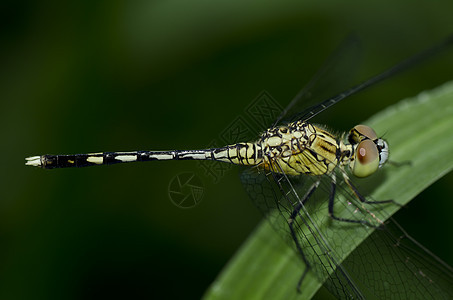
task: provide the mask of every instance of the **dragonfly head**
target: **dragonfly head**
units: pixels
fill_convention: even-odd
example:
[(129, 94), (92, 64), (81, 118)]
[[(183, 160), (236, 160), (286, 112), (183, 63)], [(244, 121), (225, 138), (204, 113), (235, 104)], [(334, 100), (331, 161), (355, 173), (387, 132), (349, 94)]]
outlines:
[(364, 125), (358, 125), (349, 131), (348, 140), (353, 148), (354, 156), (351, 160), (349, 166), (353, 174), (357, 177), (366, 177), (372, 174), (385, 164), (388, 158), (388, 145), (386, 141), (378, 137), (372, 128)]

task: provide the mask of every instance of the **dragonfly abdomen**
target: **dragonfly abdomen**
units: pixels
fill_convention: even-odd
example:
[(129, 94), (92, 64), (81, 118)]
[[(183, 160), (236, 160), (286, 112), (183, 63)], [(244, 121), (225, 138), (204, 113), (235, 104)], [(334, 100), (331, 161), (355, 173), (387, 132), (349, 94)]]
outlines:
[(252, 143), (239, 143), (219, 148), (195, 150), (148, 151), (118, 152), (91, 153), (87, 154), (59, 155), (49, 155), (35, 156), (27, 158), (26, 165), (36, 166), (47, 169), (77, 167), (84, 167), (98, 165), (108, 165), (120, 163), (165, 160), (212, 160), (219, 161), (241, 165), (256, 165), (262, 161), (258, 156), (261, 152), (259, 145)]

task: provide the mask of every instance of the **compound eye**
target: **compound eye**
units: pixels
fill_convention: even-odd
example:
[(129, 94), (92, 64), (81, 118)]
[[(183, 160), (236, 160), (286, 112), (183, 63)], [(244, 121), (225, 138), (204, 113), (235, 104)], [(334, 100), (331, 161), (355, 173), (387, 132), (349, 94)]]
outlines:
[(357, 125), (350, 131), (349, 136), (349, 141), (351, 144), (360, 142), (366, 138), (373, 140), (374, 140), (378, 138), (375, 132), (371, 127), (364, 125)]
[(374, 173), (378, 169), (379, 165), (379, 152), (374, 142), (370, 140), (364, 140), (358, 145), (356, 149), (355, 158), (353, 162), (352, 171), (353, 174), (358, 177), (366, 177)]
[(371, 127), (364, 125), (358, 125), (354, 127), (355, 130), (362, 135), (369, 138), (369, 139), (373, 140), (377, 139), (377, 136), (375, 132)]

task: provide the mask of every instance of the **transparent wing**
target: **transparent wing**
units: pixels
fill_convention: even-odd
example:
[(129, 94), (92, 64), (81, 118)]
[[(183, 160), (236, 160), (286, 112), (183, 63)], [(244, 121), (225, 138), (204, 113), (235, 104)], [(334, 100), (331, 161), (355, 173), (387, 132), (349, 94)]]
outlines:
[[(395, 205), (391, 203), (379, 204), (365, 203), (366, 199), (353, 186), (351, 182), (345, 182), (346, 174), (339, 168), (329, 176), (304, 176), (292, 177), (282, 174), (282, 169), (276, 161), (271, 161), (270, 170), (253, 173), (253, 169), (242, 174), (242, 182), (254, 202), (263, 212), (280, 235), (292, 245), (306, 265), (305, 269), (301, 270), (302, 280), (308, 269), (313, 271), (317, 276), (336, 297), (341, 299), (384, 298), (396, 298), (449, 299), (453, 298), (453, 273), (451, 269), (411, 238), (391, 219), (383, 224), (390, 217), (384, 213), (383, 205)], [(296, 119), (308, 120), (352, 94), (391, 76), (429, 57), (453, 43), (453, 36), (435, 46), (408, 59), (380, 74), (296, 115)], [(318, 78), (328, 70), (326, 66), (290, 104), (277, 121), (278, 123), (301, 105), (313, 89)], [(333, 220), (328, 214), (332, 214), (337, 218), (348, 222)], [(315, 161), (309, 162), (312, 169), (319, 164)], [(307, 163), (308, 156), (300, 163)]]
[[(336, 242), (331, 242), (339, 237), (326, 236), (325, 233), (332, 234), (325, 230), (332, 225), (327, 213), (327, 201), (317, 201), (328, 196), (329, 184), (324, 177), (293, 177), (289, 178), (276, 172), (258, 173), (251, 170), (244, 172), (242, 176), (242, 182), (254, 202), (266, 216), (274, 228), (285, 241), (291, 245), (300, 256), (305, 265), (301, 270), (301, 280), (303, 280), (304, 274), (309, 270), (313, 271), (321, 282), (325, 281), (329, 289), (336, 297), (347, 299), (353, 298), (358, 299), (363, 298), (359, 289), (342, 266), (338, 257), (342, 257), (349, 250)], [(310, 214), (311, 210), (323, 213)], [(352, 217), (360, 219), (359, 213)], [(273, 165), (275, 169), (280, 167), (277, 165)], [(343, 226), (351, 226), (349, 223)], [(348, 239), (345, 235), (342, 239)]]
[(342, 264), (354, 278), (359, 278), (361, 283), (362, 291), (365, 295), (372, 295), (379, 299), (395, 298), (400, 299), (453, 299), (453, 272), (451, 268), (406, 233), (394, 219), (390, 218), (383, 227), (375, 231), (358, 247), (352, 253)]
[[(278, 124), (281, 120), (290, 121), (300, 120), (307, 121), (334, 105), (348, 97), (373, 85), (397, 74), (411, 67), (416, 65), (440, 52), (453, 44), (453, 35), (447, 38), (436, 45), (414, 55), (392, 67), (360, 83), (340, 92), (331, 88), (326, 88), (332, 94), (326, 95), (319, 86), (325, 86), (318, 83), (323, 82), (332, 82), (331, 85), (336, 83), (332, 80), (327, 80), (323, 79), (337, 77), (337, 82), (341, 82), (347, 78), (351, 78), (351, 71), (355, 69), (354, 67), (357, 63), (357, 58), (353, 59), (347, 59), (348, 57), (357, 57), (357, 54), (353, 56), (354, 49), (358, 48), (357, 43), (353, 38), (347, 39), (341, 46), (326, 62), (313, 78), (295, 97), (290, 103), (287, 108), (285, 108), (275, 124)], [(320, 96), (323, 101), (310, 107), (307, 100), (312, 94), (316, 94), (318, 100)], [(344, 73), (339, 73), (332, 71), (343, 69)], [(298, 111), (304, 103), (306, 109)], [(344, 67), (345, 61), (349, 65), (349, 69)], [(348, 86), (343, 83), (343, 87)]]
[[(251, 170), (244, 172), (241, 179), (252, 200), (265, 215), (279, 235), (295, 249), (305, 263), (305, 267), (301, 264), (301, 277), (309, 269), (323, 282), (329, 291), (339, 299), (360, 299), (370, 297), (380, 299), (394, 298), (407, 299), (453, 299), (453, 273), (450, 267), (439, 260), (409, 236), (397, 223), (390, 219), (376, 230), (372, 227), (356, 223), (350, 223), (332, 220), (328, 214), (329, 197), (335, 196), (333, 210), (336, 216), (356, 221), (364, 220), (372, 225), (379, 225), (388, 217), (382, 213), (382, 206), (395, 204), (369, 204), (360, 202), (347, 185), (336, 182), (336, 193), (332, 194), (334, 179), (325, 176), (319, 177), (304, 176), (294, 177), (279, 174), (275, 171), (280, 166), (273, 164), (274, 172), (255, 172)], [(338, 178), (342, 175), (338, 169)], [(364, 243), (360, 242), (368, 236)]]
[[(343, 91), (345, 87), (350, 86), (354, 79), (359, 66), (361, 49), (359, 41), (356, 36), (350, 35), (332, 53), (304, 87), (298, 93), (281, 113), (275, 121), (274, 126), (283, 123), (288, 123), (295, 120), (296, 117), (302, 114), (308, 114), (322, 101), (331, 97)], [(343, 75), (348, 73), (348, 77)]]
[[(264, 213), (272, 226), (285, 241), (300, 255), (301, 261), (306, 264), (301, 264), (301, 279), (307, 271), (313, 271), (322, 283), (326, 278), (331, 286), (330, 290), (338, 297), (342, 294), (344, 298), (362, 298), (359, 291), (355, 287), (353, 283), (349, 282), (348, 276), (342, 272), (342, 268), (337, 259), (331, 255), (333, 250), (325, 243), (324, 238), (314, 224), (310, 224), (310, 218), (306, 215), (304, 211), (297, 213), (297, 217), (293, 222), (293, 228), (299, 242), (300, 248), (295, 244), (289, 225), (290, 216), (295, 212), (298, 201), (298, 194), (288, 190), (287, 194), (280, 190), (287, 190), (289, 183), (285, 177), (274, 178), (273, 173), (261, 174), (245, 171), (242, 176), (242, 181), (246, 189), (255, 203)], [(278, 197), (279, 200), (275, 201), (274, 195)]]

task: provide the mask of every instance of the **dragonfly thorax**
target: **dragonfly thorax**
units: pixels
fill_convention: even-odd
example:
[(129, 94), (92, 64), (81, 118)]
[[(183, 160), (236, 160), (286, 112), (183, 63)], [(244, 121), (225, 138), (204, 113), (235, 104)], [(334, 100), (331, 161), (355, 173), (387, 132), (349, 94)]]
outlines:
[(284, 173), (290, 175), (299, 175), (303, 174), (316, 176), (331, 173), (339, 163), (341, 158), (351, 155), (351, 147), (347, 146), (337, 137), (325, 130), (312, 124), (302, 121), (298, 121), (285, 126), (275, 127), (269, 129), (263, 133), (259, 142), (259, 146), (262, 150), (263, 156), (262, 166), (267, 170), (279, 173)]

